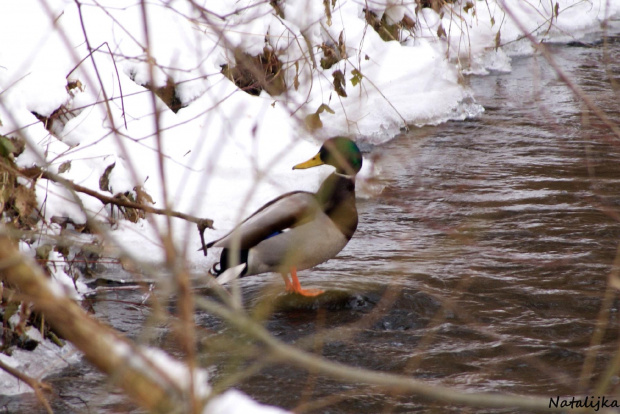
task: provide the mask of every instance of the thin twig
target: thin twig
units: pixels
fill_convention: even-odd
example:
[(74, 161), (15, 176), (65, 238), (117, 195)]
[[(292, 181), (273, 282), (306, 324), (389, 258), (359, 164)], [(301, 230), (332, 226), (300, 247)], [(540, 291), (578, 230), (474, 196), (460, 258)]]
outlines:
[(213, 220), (196, 217), (188, 214), (172, 210), (168, 210), (156, 208), (143, 204), (122, 199), (115, 196), (108, 196), (80, 185), (76, 184), (69, 180), (63, 179), (57, 175), (43, 170), (40, 177), (66, 186), (77, 192), (83, 193), (98, 199), (104, 204), (110, 204), (122, 207), (137, 209), (141, 210), (147, 213), (162, 215), (167, 215), (185, 220), (199, 225), (203, 225), (207, 228), (213, 229)]
[(100, 46), (90, 51), (88, 55), (78, 62), (78, 64), (72, 68), (70, 72), (66, 76), (67, 80), (69, 77), (85, 60), (89, 58), (91, 54), (97, 51), (105, 45), (107, 47), (111, 57), (116, 74), (117, 79), (120, 93), (121, 106), (122, 110), (122, 115), (124, 122), (125, 129), (127, 129), (127, 123), (125, 113), (124, 101), (123, 97), (122, 86), (120, 80), (119, 74), (114, 56), (109, 46), (108, 42), (103, 42)]
[[(174, 275), (178, 286), (178, 303), (177, 307), (181, 323), (177, 332), (180, 345), (183, 349), (185, 362), (189, 371), (189, 400), (191, 413), (198, 414), (201, 410), (200, 404), (195, 393), (194, 374), (197, 368), (196, 363), (196, 340), (194, 320), (194, 305), (191, 290), (189, 274), (186, 264), (179, 255), (175, 247), (172, 234), (171, 208), (166, 181), (166, 173), (161, 128), (160, 111), (157, 104), (157, 97), (153, 90), (150, 95), (153, 112), (153, 118), (157, 151), (158, 172), (159, 171), (166, 223), (165, 231), (160, 236), (163, 243), (167, 265)], [(144, 38), (146, 47), (145, 52), (147, 58), (149, 79), (151, 84), (155, 89), (155, 78), (154, 74), (155, 60), (151, 53), (150, 33), (149, 20), (147, 14), (147, 5), (145, 0), (141, 0), (140, 5)], [(205, 252), (203, 233), (200, 232)]]

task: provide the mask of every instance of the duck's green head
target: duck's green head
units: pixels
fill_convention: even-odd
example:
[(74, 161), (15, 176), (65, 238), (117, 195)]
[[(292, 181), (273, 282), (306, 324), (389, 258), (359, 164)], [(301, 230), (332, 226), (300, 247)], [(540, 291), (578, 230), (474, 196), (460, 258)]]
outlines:
[(354, 175), (358, 173), (362, 166), (362, 156), (360, 151), (355, 142), (347, 138), (341, 137), (335, 137), (327, 140), (321, 147), (318, 153), (312, 158), (306, 162), (295, 165), (292, 169), (304, 169), (326, 164), (335, 167), (337, 173), (348, 175)]

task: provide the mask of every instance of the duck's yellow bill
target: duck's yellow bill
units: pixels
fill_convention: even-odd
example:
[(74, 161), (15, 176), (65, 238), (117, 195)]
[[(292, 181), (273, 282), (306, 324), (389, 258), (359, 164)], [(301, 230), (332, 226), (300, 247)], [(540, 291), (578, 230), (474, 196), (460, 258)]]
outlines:
[(321, 165), (325, 165), (324, 164), (320, 157), (320, 153), (319, 153), (309, 160), (305, 162), (303, 162), (294, 166), (293, 169), (305, 169)]

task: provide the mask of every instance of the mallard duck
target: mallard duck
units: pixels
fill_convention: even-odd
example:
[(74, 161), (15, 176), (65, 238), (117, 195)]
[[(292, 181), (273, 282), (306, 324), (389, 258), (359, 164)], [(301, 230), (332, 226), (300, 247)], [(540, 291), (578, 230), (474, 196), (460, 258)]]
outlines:
[(293, 169), (305, 169), (326, 164), (337, 169), (326, 178), (317, 192), (296, 191), (287, 193), (264, 205), (224, 237), (207, 244), (206, 248), (215, 247), (223, 248), (219, 260), (210, 271), (221, 285), (235, 278), (270, 272), (280, 272), (285, 284), (286, 291), (306, 296), (318, 296), (324, 291), (316, 289), (302, 289), (296, 271), (313, 267), (334, 257), (345, 247), (357, 228), (358, 218), (355, 200), (355, 177), (362, 167), (362, 155), (356, 144), (348, 138), (334, 137), (326, 141), (315, 156), (308, 161), (295, 165)]

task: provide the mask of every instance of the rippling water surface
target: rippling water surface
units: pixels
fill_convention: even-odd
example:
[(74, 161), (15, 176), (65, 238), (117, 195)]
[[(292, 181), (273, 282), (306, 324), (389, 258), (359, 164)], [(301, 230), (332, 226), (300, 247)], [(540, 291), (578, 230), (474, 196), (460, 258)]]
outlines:
[[(430, 382), (473, 391), (497, 391), (549, 397), (589, 391), (618, 348), (618, 303), (614, 300), (602, 343), (591, 348), (590, 343), (620, 238), (620, 140), (579, 102), (542, 58), (525, 57), (512, 60), (513, 71), (466, 79), (486, 111), (476, 119), (414, 129), (384, 145), (368, 148), (379, 175), (370, 186), (383, 189), (380, 195), (359, 199), (360, 228), (341, 255), (318, 268), (300, 273), (303, 284), (329, 289), (328, 298), (305, 306), (285, 303), (267, 322), (267, 327), (279, 338), (290, 343), (322, 329), (340, 327), (352, 337), (332, 338), (321, 345), (321, 352), (327, 359), (382, 371), (405, 374)], [(238, 387), (258, 400), (286, 408), (328, 413), (462, 412), (462, 408), (429, 402), (417, 397), (393, 394), (363, 386), (341, 383), (286, 366), (270, 366), (242, 380)], [(609, 37), (605, 43), (596, 38), (582, 43), (550, 46), (560, 66), (615, 122), (619, 122), (620, 37)], [(58, 412), (114, 412), (131, 410), (123, 398), (108, 391), (100, 376), (86, 366), (74, 366), (50, 380), (61, 392), (52, 402)], [(94, 307), (116, 327), (131, 334), (139, 330), (147, 310), (103, 302)], [(269, 276), (245, 280), (243, 289), (250, 302), (260, 302), (267, 294), (260, 289)], [(216, 383), (235, 361), (218, 359), (216, 351), (211, 359)], [(579, 382), (589, 349), (594, 350), (594, 374)], [(208, 333), (224, 329), (204, 312), (197, 319)], [(41, 407), (23, 398), (6, 402), (8, 409), (29, 406), (33, 413)], [(133, 292), (119, 299), (139, 302), (141, 294)], [(167, 334), (164, 326), (159, 341), (165, 345)]]

